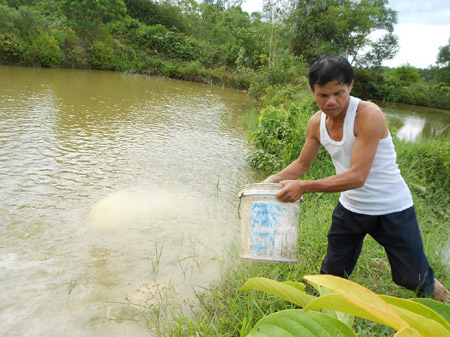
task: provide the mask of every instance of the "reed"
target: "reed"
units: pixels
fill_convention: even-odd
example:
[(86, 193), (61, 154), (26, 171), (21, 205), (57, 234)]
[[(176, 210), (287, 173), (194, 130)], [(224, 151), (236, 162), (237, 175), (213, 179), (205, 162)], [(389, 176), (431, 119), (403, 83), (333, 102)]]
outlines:
[(161, 244), (161, 248), (158, 248), (158, 245), (156, 241), (155, 243), (155, 256), (153, 260), (151, 261), (152, 263), (152, 271), (153, 281), (156, 281), (160, 265), (161, 261), (162, 254), (163, 250), (163, 244)]

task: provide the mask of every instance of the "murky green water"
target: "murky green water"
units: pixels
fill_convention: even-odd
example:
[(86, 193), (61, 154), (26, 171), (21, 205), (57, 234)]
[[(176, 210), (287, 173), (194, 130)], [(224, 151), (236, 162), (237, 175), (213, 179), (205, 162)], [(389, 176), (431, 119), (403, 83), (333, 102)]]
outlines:
[(239, 225), (237, 214), (237, 194), (241, 185), (256, 179), (243, 158), (249, 149), (240, 121), (243, 114), (241, 104), (249, 102), (243, 92), (196, 84), (115, 72), (41, 69), (0, 66), (0, 249), (0, 336), (150, 336), (146, 321), (153, 331), (178, 307), (189, 313), (194, 291), (201, 291), (218, 276), (224, 256), (223, 250), (236, 241)]
[(450, 110), (435, 109), (431, 108), (402, 104), (385, 103), (377, 102), (381, 106), (384, 113), (392, 126), (398, 129), (397, 134), (400, 138), (412, 141), (418, 140), (420, 138), (437, 138), (439, 137), (448, 139), (450, 136)]

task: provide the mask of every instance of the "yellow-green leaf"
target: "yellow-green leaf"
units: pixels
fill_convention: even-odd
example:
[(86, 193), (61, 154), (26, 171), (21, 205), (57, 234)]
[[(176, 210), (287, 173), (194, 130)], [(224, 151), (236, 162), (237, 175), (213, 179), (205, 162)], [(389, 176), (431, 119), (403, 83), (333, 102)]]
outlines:
[(410, 327), (405, 327), (398, 331), (393, 337), (423, 337), (418, 331)]
[(266, 278), (259, 277), (255, 277), (248, 280), (241, 288), (241, 290), (256, 290), (264, 292), (278, 297), (293, 303), (301, 307), (305, 307), (315, 297), (308, 295), (303, 291), (299, 290), (298, 287)]
[(446, 320), (435, 311), (422, 304), (414, 302), (410, 300), (380, 295), (399, 315), (405, 321), (413, 328), (420, 332), (423, 336), (436, 337), (450, 337), (450, 326)]
[(293, 281), (285, 281), (280, 283), (291, 286), (303, 292), (305, 292), (305, 290), (306, 286), (302, 283)]
[(343, 294), (336, 293), (322, 296), (313, 300), (305, 307), (305, 311), (309, 310), (328, 309), (346, 313), (349, 314), (367, 319), (372, 321), (386, 325), (398, 330), (408, 325), (407, 322), (400, 318), (396, 311), (391, 308), (385, 303), (388, 306), (389, 310), (384, 310), (375, 306), (367, 304), (360, 299)]
[[(393, 308), (375, 293), (368, 289), (358, 284), (347, 279), (331, 275), (308, 275), (303, 277), (309, 282), (315, 284), (316, 287), (320, 286), (332, 290), (338, 294), (345, 295), (349, 305), (364, 308), (369, 313), (372, 318), (377, 317), (377, 322), (381, 321), (397, 330), (408, 325), (406, 322), (401, 319)], [(332, 308), (327, 308), (352, 314), (361, 317), (363, 316), (346, 311), (339, 310)]]
[(420, 303), (432, 309), (436, 312), (438, 312), (449, 324), (450, 322), (450, 305), (428, 298), (415, 298), (410, 300)]

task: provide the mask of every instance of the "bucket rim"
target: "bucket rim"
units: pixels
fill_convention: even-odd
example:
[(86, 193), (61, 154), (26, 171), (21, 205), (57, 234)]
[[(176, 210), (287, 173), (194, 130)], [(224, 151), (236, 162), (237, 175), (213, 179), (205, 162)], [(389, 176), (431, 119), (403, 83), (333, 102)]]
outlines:
[[(276, 192), (285, 187), (279, 183), (249, 183), (251, 184), (246, 184), (242, 186), (238, 194), (238, 198), (240, 199), (244, 196), (261, 195), (266, 195), (275, 196)], [(299, 199), (293, 202), (285, 202), (288, 203), (299, 203), (303, 202), (303, 194)]]
[(281, 188), (284, 186), (280, 183), (251, 183), (247, 184), (244, 184), (241, 188), (241, 190), (255, 188), (259, 189), (264, 188)]
[(273, 195), (277, 192), (283, 188), (283, 185), (279, 183), (253, 183), (249, 184), (246, 184), (242, 186), (240, 192), (239, 190), (238, 197), (241, 198), (242, 196), (251, 195), (255, 195), (266, 194)]

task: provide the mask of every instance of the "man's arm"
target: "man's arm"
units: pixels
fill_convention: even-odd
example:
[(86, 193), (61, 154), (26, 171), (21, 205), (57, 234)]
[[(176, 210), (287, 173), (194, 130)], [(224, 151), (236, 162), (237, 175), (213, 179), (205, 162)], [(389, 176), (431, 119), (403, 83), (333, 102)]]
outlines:
[(363, 186), (369, 174), (371, 166), (377, 150), (379, 140), (387, 135), (387, 126), (384, 116), (379, 108), (375, 105), (366, 103), (361, 106), (355, 121), (355, 133), (356, 137), (350, 161), (350, 169), (342, 173), (325, 178), (316, 180), (301, 181), (288, 179), (280, 181), (285, 187), (276, 195), (281, 201), (297, 201), (304, 193), (319, 192), (340, 192), (356, 188)]
[(295, 180), (303, 176), (309, 169), (317, 156), (321, 145), (318, 137), (319, 133), (320, 119), (320, 113), (316, 113), (309, 121), (306, 130), (306, 139), (304, 145), (298, 158), (280, 172), (267, 178), (262, 182), (271, 183), (276, 183), (287, 180)]

